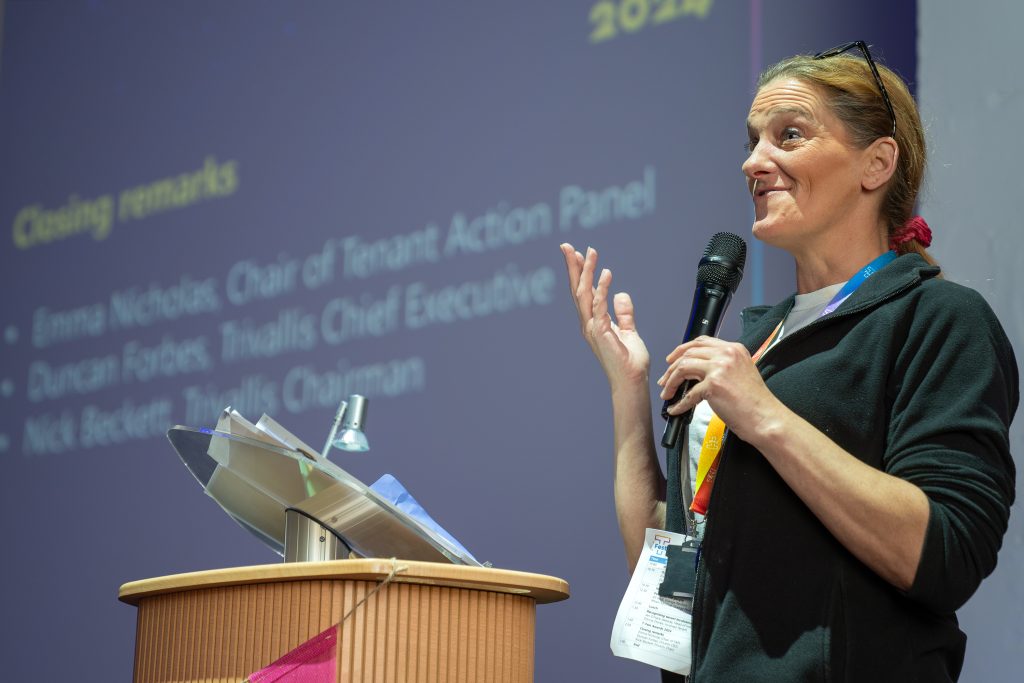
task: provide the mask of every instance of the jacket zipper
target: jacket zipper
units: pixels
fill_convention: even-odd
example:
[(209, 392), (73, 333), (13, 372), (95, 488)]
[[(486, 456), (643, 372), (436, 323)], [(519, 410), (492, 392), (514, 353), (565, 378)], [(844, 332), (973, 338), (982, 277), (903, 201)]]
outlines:
[[(698, 554), (695, 578), (696, 583), (691, 622), (691, 665), (690, 674), (687, 678), (688, 683), (696, 683), (696, 673), (698, 662), (697, 633), (697, 622), (698, 606), (702, 605), (703, 592), (702, 587), (703, 551), (711, 537), (712, 507), (719, 496), (715, 495), (717, 487), (713, 487), (710, 492), (701, 549)], [(905, 292), (922, 282), (922, 278), (918, 275), (913, 280), (902, 286), (889, 292), (885, 295), (844, 311), (836, 312), (818, 319), (798, 330), (791, 336), (785, 336), (772, 347), (765, 351), (765, 355), (775, 348), (793, 338), (801, 338), (808, 331), (826, 323), (841, 319), (879, 305)], [(722, 448), (721, 462), (717, 477), (723, 477), (723, 469), (727, 462), (725, 447), (730, 439), (727, 431)]]

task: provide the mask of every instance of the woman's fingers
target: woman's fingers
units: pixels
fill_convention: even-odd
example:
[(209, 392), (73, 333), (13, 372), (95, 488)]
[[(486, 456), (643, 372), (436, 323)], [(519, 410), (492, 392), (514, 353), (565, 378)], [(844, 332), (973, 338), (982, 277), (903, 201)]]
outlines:
[(565, 259), (569, 282), (570, 292), (576, 306), (581, 326), (585, 328), (592, 316), (594, 290), (593, 285), (593, 275), (597, 261), (597, 252), (589, 247), (586, 256), (575, 250), (570, 243), (562, 243), (560, 248)]
[(571, 244), (565, 243), (559, 246), (565, 257), (572, 297), (576, 305), (582, 330), (585, 336), (590, 337), (595, 331), (591, 324), (596, 321), (598, 330), (605, 331), (613, 327), (607, 301), (612, 275), (610, 270), (604, 268), (598, 276), (596, 286), (594, 284), (594, 276), (598, 261), (598, 255), (595, 249), (588, 247), (586, 256), (574, 249)]
[(619, 292), (614, 295), (613, 300), (613, 311), (614, 309), (617, 324), (622, 331), (636, 331), (634, 312), (634, 308), (630, 295), (624, 292)]
[[(716, 349), (710, 346), (698, 346), (694, 345), (695, 341), (679, 347), (668, 356), (669, 364), (662, 376), (655, 382), (659, 385), (664, 386), (669, 376), (684, 358), (687, 360), (710, 360), (715, 357)], [(678, 349), (683, 349), (682, 351), (677, 353)]]
[(685, 413), (696, 406), (704, 397), (703, 393), (704, 383), (696, 383), (686, 392), (681, 399), (667, 408), (666, 412), (671, 415), (680, 415)]
[(706, 336), (699, 336), (699, 337), (678, 346), (665, 358), (666, 362), (671, 364), (688, 352), (694, 352), (698, 349), (708, 349), (730, 343), (714, 337)]
[(680, 385), (689, 380), (703, 381), (711, 369), (712, 361), (687, 357), (669, 368), (658, 382), (662, 389), (660, 397), (667, 400), (673, 396)]
[(565, 260), (571, 294), (575, 297), (575, 292), (578, 284), (582, 269), (582, 255), (574, 249), (572, 245), (568, 243), (564, 243), (559, 246)]
[(676, 362), (662, 377), (658, 383), (663, 387), (659, 397), (663, 400), (669, 400), (673, 398), (680, 387), (689, 381), (691, 385), (678, 401), (667, 408), (668, 414), (673, 415), (683, 414), (695, 406), (702, 400), (709, 398), (708, 391), (712, 382), (710, 375), (714, 368), (715, 360), (708, 358), (695, 358), (688, 355), (683, 359)]
[(588, 247), (586, 254), (584, 258), (580, 275), (575, 294), (581, 313), (589, 316), (593, 307), (594, 287), (594, 273), (596, 269), (598, 259), (597, 252), (592, 247)]
[(610, 324), (610, 317), (607, 305), (607, 298), (608, 292), (612, 279), (612, 275), (610, 270), (606, 268), (601, 271), (594, 293), (592, 305), (592, 315), (594, 319), (604, 323)]
[(580, 279), (582, 268), (582, 264), (581, 260), (577, 258), (580, 252), (575, 251), (571, 244), (564, 243), (559, 246), (565, 260), (570, 293), (575, 302), (576, 292)]

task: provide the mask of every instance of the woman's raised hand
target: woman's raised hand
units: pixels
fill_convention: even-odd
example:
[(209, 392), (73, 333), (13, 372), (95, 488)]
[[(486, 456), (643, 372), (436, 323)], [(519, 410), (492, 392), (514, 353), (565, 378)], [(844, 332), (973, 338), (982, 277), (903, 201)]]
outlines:
[(577, 310), (582, 334), (598, 359), (613, 389), (641, 383), (646, 388), (650, 363), (649, 354), (636, 329), (633, 304), (628, 294), (619, 292), (613, 296), (614, 321), (610, 315), (608, 305), (608, 293), (612, 280), (611, 270), (602, 270), (594, 287), (594, 275), (597, 267), (598, 257), (597, 251), (589, 247), (585, 256), (568, 243), (560, 245), (566, 264), (571, 295)]

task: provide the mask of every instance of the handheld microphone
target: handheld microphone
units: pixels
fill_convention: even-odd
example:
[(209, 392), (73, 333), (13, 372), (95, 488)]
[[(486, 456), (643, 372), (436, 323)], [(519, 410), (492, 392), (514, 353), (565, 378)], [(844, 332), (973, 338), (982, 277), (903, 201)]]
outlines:
[[(697, 274), (697, 283), (690, 314), (682, 343), (688, 342), (700, 336), (716, 336), (724, 313), (742, 278), (746, 254), (746, 242), (737, 235), (720, 231), (712, 236), (699, 263)], [(674, 448), (682, 431), (692, 418), (693, 409), (682, 415), (670, 415), (667, 411), (669, 407), (679, 401), (694, 384), (693, 380), (687, 380), (677, 390), (674, 396), (663, 403), (662, 416), (667, 421), (661, 444), (667, 448)]]

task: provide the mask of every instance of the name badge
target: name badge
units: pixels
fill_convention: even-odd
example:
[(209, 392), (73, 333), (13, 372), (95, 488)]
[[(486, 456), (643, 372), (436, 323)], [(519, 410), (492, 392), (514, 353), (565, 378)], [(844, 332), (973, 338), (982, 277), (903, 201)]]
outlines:
[(699, 543), (692, 538), (679, 545), (669, 545), (666, 550), (666, 568), (664, 578), (659, 587), (659, 595), (663, 597), (681, 598), (687, 601), (691, 609), (696, 587), (696, 577), (697, 563), (699, 559)]

